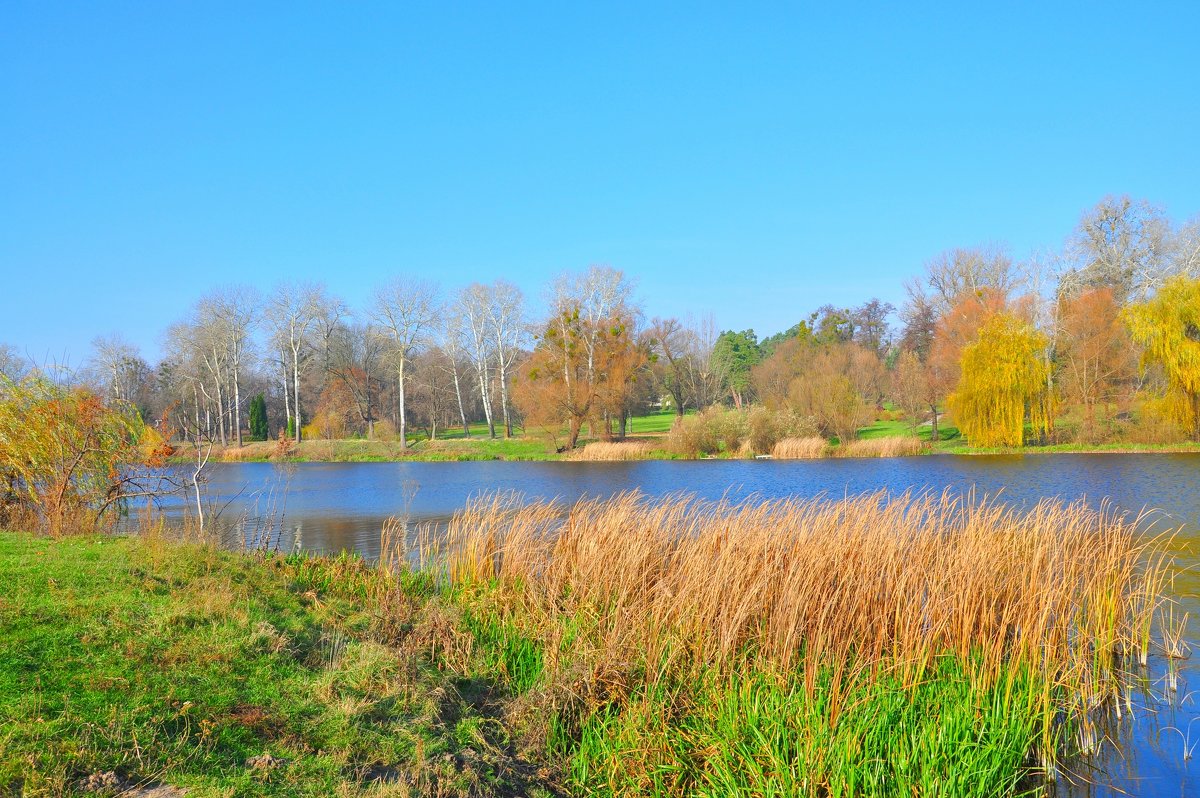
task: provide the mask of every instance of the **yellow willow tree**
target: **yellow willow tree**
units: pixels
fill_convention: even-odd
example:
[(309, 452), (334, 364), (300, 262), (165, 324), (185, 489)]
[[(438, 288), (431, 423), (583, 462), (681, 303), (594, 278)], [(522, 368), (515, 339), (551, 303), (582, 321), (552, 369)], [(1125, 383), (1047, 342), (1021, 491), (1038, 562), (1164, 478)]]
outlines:
[(1154, 297), (1146, 302), (1129, 306), (1122, 312), (1134, 341), (1143, 347), (1142, 368), (1157, 364), (1163, 369), (1167, 384), (1165, 410), (1172, 420), (1191, 433), (1194, 439), (1200, 440), (1200, 281), (1183, 275), (1179, 275), (1166, 281)]
[(948, 399), (949, 407), (962, 433), (975, 447), (1022, 446), (1027, 409), (1034, 433), (1044, 435), (1051, 431), (1053, 419), (1053, 397), (1047, 392), (1046, 366), (1042, 354), (1049, 340), (1029, 324), (1007, 313), (993, 314), (981, 327), (974, 342), (964, 347), (961, 358), (961, 376), (956, 390)]

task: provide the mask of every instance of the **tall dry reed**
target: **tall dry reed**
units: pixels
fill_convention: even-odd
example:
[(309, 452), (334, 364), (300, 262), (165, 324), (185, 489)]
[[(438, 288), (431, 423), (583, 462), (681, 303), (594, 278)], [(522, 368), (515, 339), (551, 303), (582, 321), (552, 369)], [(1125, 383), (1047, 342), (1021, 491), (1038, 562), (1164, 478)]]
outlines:
[(589, 619), (599, 661), (648, 663), (645, 679), (654, 679), (653, 668), (735, 670), (747, 666), (779, 673), (803, 671), (818, 679), (816, 665), (895, 674), (916, 684), (941, 657), (956, 656), (977, 686), (988, 688), (1009, 673), (1033, 674), (1046, 688), (1042, 706), (1030, 710), (1048, 718), (1074, 708), (1085, 712), (1121, 693), (1123, 668), (1144, 653), (1167, 568), (1162, 539), (1142, 536), (1138, 520), (1074, 503), (1045, 501), (1020, 512), (997, 502), (940, 495), (871, 495), (838, 501), (796, 499), (734, 503), (675, 497), (656, 501), (633, 492), (605, 500), (582, 501), (568, 508), (545, 501), (524, 505), (511, 495), (480, 498), (452, 518), (443, 546), (444, 564), (454, 582), (497, 586), (510, 614), (528, 618), (538, 635), (566, 617)]
[(823, 437), (812, 436), (801, 438), (786, 438), (779, 441), (774, 445), (771, 454), (776, 459), (818, 459), (828, 456), (830, 447), (827, 441)]
[(839, 445), (832, 450), (833, 456), (842, 457), (853, 457), (876, 458), (911, 456), (922, 454), (926, 450), (926, 446), (917, 438), (912, 436), (890, 436), (878, 438), (852, 441)]
[(646, 459), (651, 456), (653, 448), (649, 443), (638, 441), (624, 441), (614, 442), (596, 441), (572, 452), (566, 459), (574, 461), (625, 461)]

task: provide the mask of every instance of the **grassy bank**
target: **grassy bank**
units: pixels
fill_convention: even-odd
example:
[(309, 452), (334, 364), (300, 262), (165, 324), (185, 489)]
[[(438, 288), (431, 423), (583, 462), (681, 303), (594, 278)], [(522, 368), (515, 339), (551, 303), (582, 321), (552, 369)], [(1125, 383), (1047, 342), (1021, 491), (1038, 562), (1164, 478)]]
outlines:
[[(388, 580), (359, 561), (244, 556), (151, 539), (69, 538), (56, 542), (23, 534), (0, 533), (0, 709), (0, 795), (49, 796), (80, 794), (83, 780), (114, 785), (166, 784), (193, 796), (539, 795), (536, 771), (512, 756), (490, 709), (489, 685), (458, 680), (434, 666), (423, 650), (437, 623), (414, 624), (417, 608), (434, 618), (430, 585), (418, 579)], [(394, 593), (413, 605), (414, 615), (406, 615), (385, 600)]]
[[(737, 506), (622, 497), (563, 508), (483, 500), (457, 515), (426, 571), (370, 567), (361, 560), (243, 555), (149, 539), (76, 538), (55, 542), (18, 534), (0, 534), (0, 646), (9, 654), (0, 664), (0, 793), (67, 795), (96, 773), (187, 788), (189, 795), (733, 795), (996, 796), (1043, 789), (1045, 772), (1088, 745), (1097, 717), (1120, 707), (1126, 676), (1150, 645), (1150, 623), (1162, 578), (1161, 561), (1125, 522), (1075, 506), (1043, 505), (1028, 516), (934, 499), (865, 499), (831, 503), (784, 502)], [(404, 552), (385, 545), (386, 562), (404, 561)]]

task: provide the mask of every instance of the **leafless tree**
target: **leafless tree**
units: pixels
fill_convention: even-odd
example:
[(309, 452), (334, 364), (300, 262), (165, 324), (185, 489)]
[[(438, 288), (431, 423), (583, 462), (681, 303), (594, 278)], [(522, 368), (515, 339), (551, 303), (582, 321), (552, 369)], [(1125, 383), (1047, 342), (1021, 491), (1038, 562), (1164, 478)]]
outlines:
[(1085, 288), (1111, 287), (1119, 304), (1142, 298), (1161, 282), (1169, 266), (1167, 255), (1169, 247), (1170, 225), (1162, 210), (1143, 200), (1134, 200), (1127, 196), (1108, 196), (1084, 213), (1070, 243), (1073, 255), (1077, 258), (1080, 283)]
[(470, 428), (466, 413), (460, 375), (460, 364), (464, 357), (464, 328), (463, 311), (460, 302), (454, 302), (445, 309), (444, 321), (441, 331), (441, 347), (445, 356), (444, 363), (452, 378), (459, 416), (465, 437), (470, 437)]
[(252, 354), (251, 345), (257, 311), (261, 304), (257, 291), (249, 286), (236, 286), (218, 290), (203, 298), (199, 305), (199, 316), (214, 335), (214, 347), (224, 347), (233, 391), (231, 414), (234, 428), (234, 436), (239, 447), (243, 445), (241, 415), (241, 382), (243, 368)]
[(951, 249), (940, 254), (926, 264), (926, 283), (930, 291), (930, 296), (940, 315), (944, 315), (966, 295), (978, 295), (986, 289), (994, 290), (1005, 296), (1012, 290), (1017, 280), (1017, 274), (1012, 260), (1004, 248), (996, 244), (981, 247)]
[(416, 351), (431, 338), (440, 310), (437, 286), (425, 281), (400, 277), (376, 289), (372, 309), (372, 317), (391, 338), (391, 349), (389, 354), (397, 375), (399, 414), (399, 429), (401, 448), (407, 448), (406, 381), (406, 369)]
[(504, 280), (499, 280), (487, 287), (487, 321), (491, 335), (501, 396), (501, 406), (506, 438), (513, 434), (508, 387), (511, 371), (521, 350), (526, 328), (523, 293), (514, 285)]
[(682, 419), (691, 397), (693, 363), (691, 357), (692, 343), (690, 339), (694, 333), (686, 328), (678, 318), (654, 318), (648, 331), (650, 336), (652, 349), (659, 359), (663, 386), (671, 396), (677, 420)]
[[(265, 316), (273, 343), (282, 354), (284, 375), (283, 384), (287, 419), (292, 422), (294, 440), (301, 442), (303, 421), (301, 398), (301, 373), (310, 361), (314, 345), (313, 336), (323, 309), (330, 304), (322, 285), (299, 282), (285, 282), (277, 285), (266, 307)], [(288, 401), (289, 380), (291, 384), (291, 407)]]
[(115, 400), (136, 403), (141, 396), (143, 388), (149, 378), (150, 368), (142, 358), (137, 347), (123, 338), (119, 333), (106, 336), (99, 336), (93, 339), (91, 369), (109, 397)]
[(494, 344), (489, 321), (491, 298), (487, 286), (476, 282), (462, 290), (458, 295), (455, 312), (462, 318), (464, 347), (475, 367), (481, 401), (490, 437), (496, 438), (494, 416), (492, 407), (491, 368), (494, 351)]

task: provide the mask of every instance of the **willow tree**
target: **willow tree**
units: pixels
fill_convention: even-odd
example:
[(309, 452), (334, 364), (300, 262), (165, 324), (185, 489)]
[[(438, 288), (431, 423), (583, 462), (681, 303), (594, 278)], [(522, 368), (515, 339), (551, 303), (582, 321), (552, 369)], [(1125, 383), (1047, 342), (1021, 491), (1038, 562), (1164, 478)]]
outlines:
[(1154, 297), (1145, 302), (1129, 306), (1122, 312), (1133, 339), (1143, 347), (1142, 368), (1157, 365), (1162, 368), (1167, 385), (1165, 409), (1173, 421), (1191, 432), (1194, 439), (1200, 440), (1200, 281), (1184, 275), (1179, 275), (1166, 281)]
[(1016, 447), (1023, 443), (1027, 412), (1034, 432), (1042, 436), (1051, 430), (1053, 417), (1053, 401), (1047, 390), (1046, 367), (1042, 354), (1049, 340), (1029, 324), (1007, 313), (996, 313), (982, 324), (974, 341), (963, 348), (961, 359), (961, 374), (956, 391), (949, 397), (948, 404), (964, 436), (975, 446), (990, 447), (1001, 446)]

